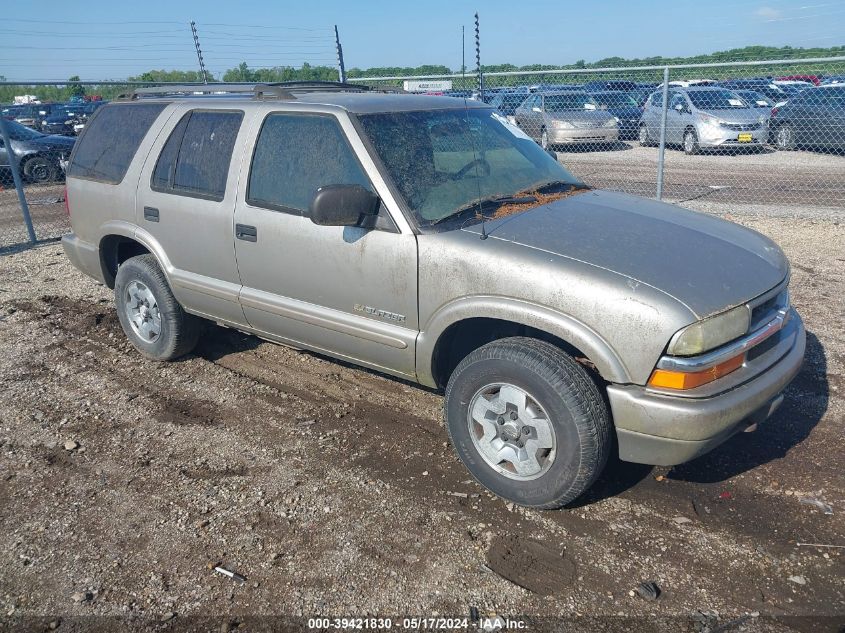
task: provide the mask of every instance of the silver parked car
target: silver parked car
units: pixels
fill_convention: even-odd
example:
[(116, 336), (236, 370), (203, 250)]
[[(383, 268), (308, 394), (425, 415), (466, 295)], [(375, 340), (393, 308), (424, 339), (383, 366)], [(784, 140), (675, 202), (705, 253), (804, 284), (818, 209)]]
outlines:
[(769, 238), (736, 224), (655, 201), (587, 187), (499, 113), (483, 103), (436, 96), (370, 93), (344, 84), (255, 86), (255, 94), (196, 97), (197, 85), (143, 90), (98, 109), (80, 137), (68, 166), (67, 201), (74, 232), (62, 238), (65, 252), (76, 267), (113, 290), (120, 325), (140, 355), (161, 362), (190, 353), (209, 321), (443, 390), (446, 427), (457, 454), (478, 481), (496, 494), (528, 507), (553, 508), (573, 501), (594, 483), (613, 448), (626, 461), (668, 465), (690, 460), (766, 420), (782, 401), (782, 391), (801, 368), (806, 332), (788, 297), (789, 263)]
[[(666, 125), (666, 144), (681, 146), (686, 154), (696, 154), (702, 149), (729, 149), (763, 147), (768, 139), (768, 116), (757, 109), (749, 106), (744, 99), (734, 92), (721, 87), (702, 86), (670, 89)], [(648, 99), (640, 125), (639, 140), (642, 145), (651, 145), (658, 141), (660, 133), (663, 92), (658, 90)]]
[(616, 117), (600, 109), (596, 101), (586, 93), (579, 91), (566, 91), (562, 92), (536, 93), (530, 96), (515, 110), (514, 115), (517, 125), (538, 142), (546, 150), (558, 145), (608, 143), (618, 141), (619, 133)]

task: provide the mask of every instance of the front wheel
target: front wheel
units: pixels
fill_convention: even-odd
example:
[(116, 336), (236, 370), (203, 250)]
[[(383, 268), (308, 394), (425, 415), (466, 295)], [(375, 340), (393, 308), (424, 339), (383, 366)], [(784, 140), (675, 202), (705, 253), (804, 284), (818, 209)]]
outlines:
[(775, 143), (778, 149), (784, 151), (789, 151), (795, 149), (795, 136), (794, 131), (791, 125), (785, 122), (778, 127), (775, 133)]
[(639, 128), (638, 137), (639, 142), (641, 146), (648, 147), (654, 145), (653, 141), (651, 140), (646, 124), (641, 124)]
[(201, 327), (201, 320), (185, 312), (172, 293), (164, 274), (151, 253), (131, 258), (122, 263), (118, 269), (115, 281), (114, 293), (117, 311), (122, 328), (134, 347), (145, 356), (153, 360), (164, 361), (175, 359), (190, 352), (196, 345)]
[(549, 140), (548, 133), (545, 127), (541, 129), (540, 142), (542, 149), (547, 150), (549, 149)]
[(23, 175), (25, 179), (33, 183), (41, 184), (54, 182), (59, 179), (60, 169), (56, 163), (48, 158), (43, 156), (36, 156), (27, 160), (24, 164), (22, 168)]
[(576, 499), (590, 487), (604, 467), (610, 450), (610, 416), (598, 388), (582, 366), (556, 346), (535, 339), (516, 337), (492, 342), (472, 352), (456, 368), (448, 383), (444, 407), (447, 429), (458, 456), (471, 473), (482, 485), (499, 496), (524, 506), (547, 509), (560, 507)]
[(683, 138), (683, 148), (686, 155), (693, 155), (698, 153), (700, 148), (696, 132), (692, 128), (685, 131)]

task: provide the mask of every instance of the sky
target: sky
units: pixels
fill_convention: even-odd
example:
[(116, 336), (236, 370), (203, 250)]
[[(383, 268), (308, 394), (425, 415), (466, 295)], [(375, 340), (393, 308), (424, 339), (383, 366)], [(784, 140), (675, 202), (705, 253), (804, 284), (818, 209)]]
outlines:
[(43, 0), (39, 2), (13, 2), (4, 7), (0, 21), (0, 75), (10, 80), (63, 80), (78, 74), (83, 80), (120, 79), (151, 69), (196, 70), (197, 62), (189, 21), (195, 20), (206, 66), (216, 78), (243, 60), (252, 68), (279, 65), (335, 65), (333, 25), (337, 24), (347, 67), (445, 65), (457, 71), (461, 64), (461, 26), (466, 27), (466, 63), (474, 66), (474, 11), (480, 14), (482, 64), (567, 64), (583, 58), (587, 62), (607, 57), (686, 56), (751, 45), (832, 46), (845, 44), (845, 0), (605, 0), (601, 2), (561, 0), (474, 0), (398, 0), (232, 1), (208, 0), (126, 2), (95, 0)]

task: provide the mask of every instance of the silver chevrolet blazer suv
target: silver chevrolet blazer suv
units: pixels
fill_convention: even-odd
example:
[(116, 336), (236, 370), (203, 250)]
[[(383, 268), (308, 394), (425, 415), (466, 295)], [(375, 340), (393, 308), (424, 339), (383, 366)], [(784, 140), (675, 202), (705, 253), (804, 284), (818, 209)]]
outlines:
[(589, 188), (523, 132), (480, 101), (375, 91), (344, 83), (312, 83), (138, 89), (97, 110), (77, 142), (67, 168), (67, 202), (74, 232), (63, 237), (64, 252), (78, 269), (112, 289), (120, 322), (134, 348), (153, 363), (190, 354), (209, 322), (355, 364), (443, 391), (445, 428), (460, 459), (482, 485), (503, 498), (534, 508), (558, 508), (581, 496), (600, 475), (612, 450), (623, 461), (670, 466), (696, 458), (739, 432), (755, 429), (782, 403), (784, 389), (801, 368), (806, 330), (789, 300), (789, 264), (779, 247), (765, 236), (732, 223), (653, 200)]

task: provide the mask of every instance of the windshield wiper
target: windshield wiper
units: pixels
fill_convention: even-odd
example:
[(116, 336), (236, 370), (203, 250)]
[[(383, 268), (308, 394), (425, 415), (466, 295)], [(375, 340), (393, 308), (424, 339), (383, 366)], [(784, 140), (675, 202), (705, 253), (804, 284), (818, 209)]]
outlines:
[[(499, 206), (505, 204), (527, 204), (537, 202), (537, 197), (530, 195), (517, 196), (509, 195), (502, 196), (493, 196), (474, 201), (464, 206), (449, 214), (431, 222), (428, 226), (433, 226), (446, 220), (454, 218), (473, 210), (483, 210), (484, 206), (494, 205)], [(485, 216), (481, 214), (483, 220)]]

